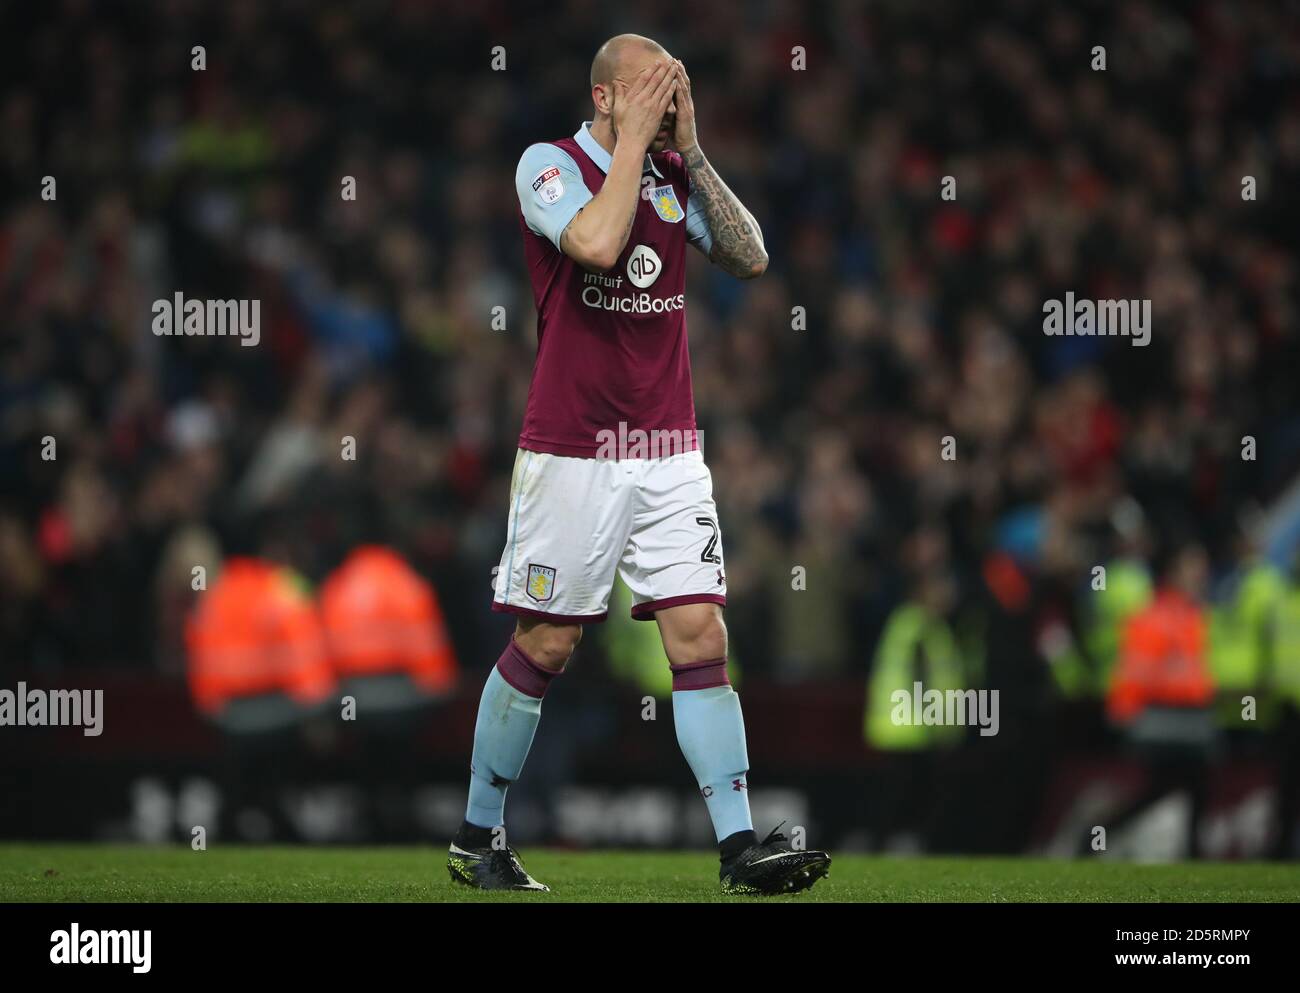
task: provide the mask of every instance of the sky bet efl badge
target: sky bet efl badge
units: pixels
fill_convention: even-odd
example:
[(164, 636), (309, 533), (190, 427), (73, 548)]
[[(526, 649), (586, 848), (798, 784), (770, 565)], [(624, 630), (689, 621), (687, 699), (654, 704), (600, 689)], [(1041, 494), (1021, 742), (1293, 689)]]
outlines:
[(665, 185), (651, 189), (649, 198), (660, 218), (671, 223), (677, 223), (683, 219), (684, 214), (672, 185)]
[(529, 563), (526, 587), (528, 595), (537, 602), (544, 602), (549, 600), (553, 594), (556, 572), (555, 568)]
[(532, 188), (539, 201), (547, 206), (553, 204), (561, 198), (564, 192), (560, 171), (556, 165), (550, 164), (537, 173), (532, 182)]

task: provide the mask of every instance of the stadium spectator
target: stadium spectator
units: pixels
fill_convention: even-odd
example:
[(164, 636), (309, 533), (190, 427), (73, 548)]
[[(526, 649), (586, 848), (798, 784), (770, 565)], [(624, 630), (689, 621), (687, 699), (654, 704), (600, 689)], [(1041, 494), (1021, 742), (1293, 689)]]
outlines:
[(415, 705), (423, 698), (447, 694), (455, 685), (459, 666), (447, 636), (444, 618), (435, 592), (397, 553), (381, 546), (366, 545), (356, 548), (320, 588), (319, 607), (326, 647), (342, 692), (354, 697), (363, 709), (399, 709)]
[(189, 681), (196, 707), (231, 733), (259, 733), (290, 725), (298, 719), (301, 710), (320, 705), (335, 684), (314, 601), (298, 576), (283, 568), (256, 558), (239, 556), (226, 561), (210, 589), (199, 600), (186, 631), (189, 648)]

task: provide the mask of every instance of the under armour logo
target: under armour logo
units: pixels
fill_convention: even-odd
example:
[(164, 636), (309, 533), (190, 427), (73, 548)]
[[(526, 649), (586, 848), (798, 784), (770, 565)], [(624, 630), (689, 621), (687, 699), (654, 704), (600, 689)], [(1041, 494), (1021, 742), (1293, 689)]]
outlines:
[(725, 584), (725, 576), (722, 570), (717, 570), (717, 582), (720, 586)]
[(733, 783), (733, 791), (747, 790), (747, 786), (742, 779), (737, 779), (732, 781)]

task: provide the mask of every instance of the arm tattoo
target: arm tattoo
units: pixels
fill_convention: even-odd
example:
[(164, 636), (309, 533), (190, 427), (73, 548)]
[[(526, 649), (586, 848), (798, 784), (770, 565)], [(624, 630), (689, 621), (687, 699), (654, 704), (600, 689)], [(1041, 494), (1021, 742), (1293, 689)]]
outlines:
[(696, 198), (703, 209), (706, 221), (713, 240), (709, 258), (726, 272), (739, 278), (750, 278), (760, 275), (765, 269), (767, 258), (760, 227), (754, 218), (716, 173), (697, 145), (682, 154), (692, 181), (691, 195)]

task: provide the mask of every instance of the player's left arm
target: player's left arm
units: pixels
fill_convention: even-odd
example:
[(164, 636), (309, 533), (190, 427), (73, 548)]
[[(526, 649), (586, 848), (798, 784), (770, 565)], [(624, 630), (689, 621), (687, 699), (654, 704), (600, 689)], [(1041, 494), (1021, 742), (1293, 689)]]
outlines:
[(701, 150), (696, 132), (695, 113), (689, 78), (680, 60), (675, 60), (678, 84), (675, 96), (676, 114), (674, 144), (686, 165), (691, 179), (690, 208), (701, 211), (711, 242), (708, 251), (710, 260), (731, 275), (744, 279), (756, 278), (765, 272), (768, 261), (761, 230), (756, 220), (716, 173)]

